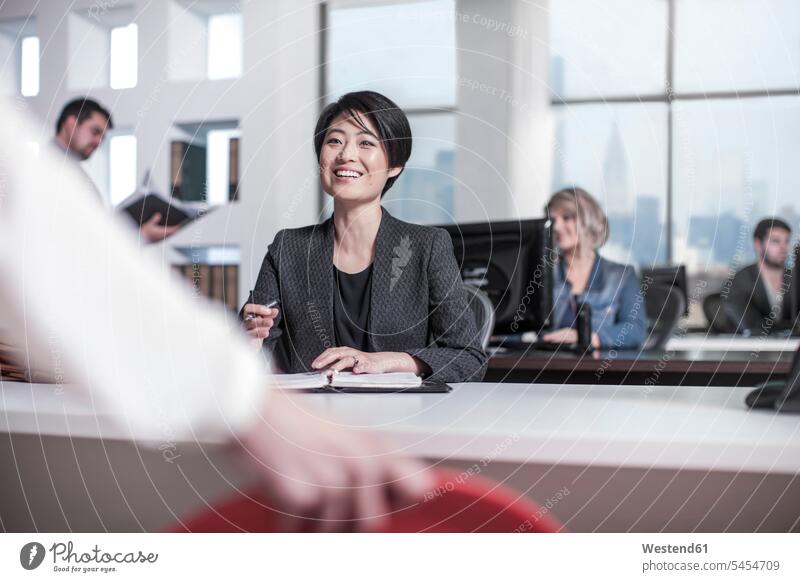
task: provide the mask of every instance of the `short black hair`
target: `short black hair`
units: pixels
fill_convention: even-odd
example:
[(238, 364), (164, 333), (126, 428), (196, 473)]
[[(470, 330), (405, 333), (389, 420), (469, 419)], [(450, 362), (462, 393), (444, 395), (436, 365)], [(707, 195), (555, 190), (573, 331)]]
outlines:
[(753, 232), (753, 238), (763, 242), (768, 232), (772, 228), (780, 228), (785, 230), (791, 234), (791, 226), (783, 220), (776, 217), (769, 217), (763, 219), (758, 222)]
[[(412, 135), (410, 125), (404, 112), (391, 100), (383, 95), (373, 91), (361, 91), (348, 93), (340, 97), (337, 101), (326, 106), (320, 115), (315, 128), (314, 143), (317, 159), (319, 160), (326, 133), (336, 117), (343, 113), (349, 113), (358, 124), (363, 125), (359, 115), (365, 115), (377, 129), (382, 146), (387, 154), (389, 168), (404, 168), (411, 154), (412, 146)], [(380, 196), (390, 189), (400, 174), (388, 179)]]
[(91, 117), (93, 113), (98, 113), (106, 118), (108, 130), (113, 128), (113, 123), (110, 112), (97, 102), (87, 97), (72, 100), (65, 105), (60, 114), (56, 124), (56, 134), (58, 134), (66, 120), (71, 116), (76, 116), (78, 123), (80, 123)]

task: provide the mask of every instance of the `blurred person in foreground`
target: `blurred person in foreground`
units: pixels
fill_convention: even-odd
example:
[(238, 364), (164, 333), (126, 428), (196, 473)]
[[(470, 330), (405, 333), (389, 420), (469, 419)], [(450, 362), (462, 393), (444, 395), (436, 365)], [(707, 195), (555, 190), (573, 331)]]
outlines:
[(270, 376), (242, 333), (230, 327), (214, 308), (193, 300), (189, 291), (139, 252), (133, 231), (112, 223), (101, 207), (85, 193), (86, 186), (76, 166), (60, 167), (57, 154), (49, 147), (36, 154), (17, 145), (35, 134), (26, 113), (14, 112), (6, 100), (0, 100), (0, 114), (8, 121), (0, 138), (0, 287), (0, 306), (14, 341), (29, 348), (34, 363), (44, 364), (54, 349), (58, 349), (72, 385), (108, 405), (143, 443), (169, 426), (179, 440), (226, 441), (258, 473), (275, 508), (287, 514), (317, 519), (320, 529), (380, 529), (394, 504), (419, 499), (432, 484), (428, 472), (418, 462), (392, 455), (372, 435), (346, 429), (306, 409), (299, 402), (270, 387)]

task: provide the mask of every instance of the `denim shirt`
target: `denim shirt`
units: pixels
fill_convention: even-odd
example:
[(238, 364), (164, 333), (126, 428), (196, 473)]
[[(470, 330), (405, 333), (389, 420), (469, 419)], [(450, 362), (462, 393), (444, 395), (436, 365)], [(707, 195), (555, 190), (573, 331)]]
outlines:
[[(646, 321), (644, 301), (639, 279), (632, 267), (609, 261), (597, 255), (584, 292), (577, 296), (579, 301), (591, 304), (592, 331), (598, 335), (602, 349), (640, 349), (646, 336)], [(572, 328), (576, 326), (571, 284), (566, 280), (564, 261), (560, 259), (553, 272), (553, 315), (554, 329)]]

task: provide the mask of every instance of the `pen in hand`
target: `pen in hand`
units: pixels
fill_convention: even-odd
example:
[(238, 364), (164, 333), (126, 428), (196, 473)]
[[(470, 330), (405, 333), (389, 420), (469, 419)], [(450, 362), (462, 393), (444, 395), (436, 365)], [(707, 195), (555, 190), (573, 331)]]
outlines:
[[(251, 304), (255, 303), (254, 294), (254, 290), (251, 290), (248, 297), (246, 304)], [(275, 307), (279, 304), (279, 300), (273, 300), (265, 305), (267, 309)], [(249, 321), (254, 320), (257, 316), (253, 313), (249, 313), (244, 317), (244, 321)]]

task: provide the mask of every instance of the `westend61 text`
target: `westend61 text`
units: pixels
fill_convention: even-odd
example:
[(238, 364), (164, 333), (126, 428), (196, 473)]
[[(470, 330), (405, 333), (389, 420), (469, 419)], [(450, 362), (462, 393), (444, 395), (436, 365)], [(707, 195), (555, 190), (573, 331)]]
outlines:
[(643, 553), (708, 553), (707, 544), (697, 544), (679, 545), (664, 545), (642, 544)]

